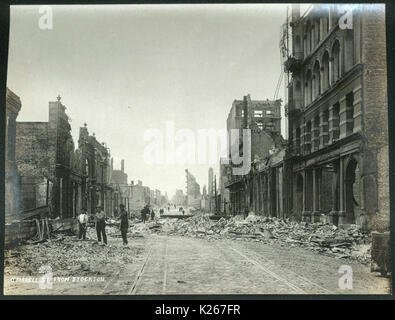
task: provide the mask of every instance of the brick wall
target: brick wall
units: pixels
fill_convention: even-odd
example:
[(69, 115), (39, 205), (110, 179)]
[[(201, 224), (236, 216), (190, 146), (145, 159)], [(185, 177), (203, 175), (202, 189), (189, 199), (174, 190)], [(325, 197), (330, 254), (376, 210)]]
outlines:
[(388, 151), (388, 119), (387, 115), (388, 111), (387, 90), (386, 52), (385, 5), (376, 4), (374, 5), (364, 5), (364, 13), (362, 17), (362, 60), (364, 64), (363, 77), (363, 116), (364, 134), (366, 138), (366, 145), (365, 158), (362, 175), (363, 186), (363, 191), (365, 194), (365, 206), (368, 216), (366, 223), (371, 224), (372, 228), (377, 230), (387, 229), (389, 225), (389, 189), (388, 172), (389, 168)]
[(48, 123), (44, 122), (17, 122), (16, 135), (16, 160), (20, 176), (40, 177), (51, 175), (50, 158), (55, 156), (54, 151), (49, 148)]
[(16, 160), (18, 167), (18, 171), (21, 178), (21, 184), (20, 189), (22, 201), (22, 209), (27, 210), (43, 204), (46, 199), (46, 183), (44, 177), (53, 177), (55, 154), (54, 146), (49, 144), (48, 127), (48, 123), (44, 122), (17, 122), (16, 133)]
[(362, 18), (362, 57), (364, 65), (363, 76), (363, 80), (364, 86), (363, 90), (364, 112), (364, 125), (368, 146), (374, 148), (388, 145), (388, 136), (387, 113), (388, 109), (387, 100), (387, 92), (386, 53), (386, 43), (385, 16), (384, 5), (364, 5), (364, 12)]

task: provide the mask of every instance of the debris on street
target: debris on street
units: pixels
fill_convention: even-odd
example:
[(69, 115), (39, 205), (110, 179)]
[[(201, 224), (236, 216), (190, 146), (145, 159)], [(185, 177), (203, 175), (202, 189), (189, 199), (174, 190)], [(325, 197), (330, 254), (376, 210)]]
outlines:
[[(88, 240), (80, 240), (74, 235), (61, 233), (53, 234), (50, 240), (40, 243), (32, 240), (23, 245), (19, 246), (14, 249), (5, 251), (5, 274), (13, 274), (36, 275), (40, 267), (44, 265), (50, 265), (55, 276), (67, 276), (71, 274), (74, 276), (82, 276), (87, 274), (101, 276), (99, 275), (113, 274), (114, 270), (118, 270), (123, 267), (128, 263), (132, 263), (143, 249), (135, 246), (122, 246), (122, 242), (117, 240), (103, 246), (96, 241), (96, 232), (94, 228), (88, 228), (87, 236)], [(110, 239), (120, 237), (120, 232), (118, 228), (114, 226), (109, 226), (106, 229), (107, 235)]]
[(275, 218), (250, 215), (245, 219), (241, 216), (237, 216), (229, 218), (222, 217), (217, 221), (212, 220), (208, 214), (196, 214), (195, 216), (185, 219), (162, 219), (144, 224), (137, 224), (131, 227), (137, 235), (147, 231), (164, 233), (168, 235), (177, 235), (204, 238), (211, 240), (222, 238), (240, 239), (244, 239), (252, 241), (258, 241), (270, 244), (277, 243), (291, 247), (298, 246), (305, 247), (318, 252), (331, 255), (340, 258), (352, 258), (366, 264), (370, 262), (370, 254), (371, 240), (369, 235), (362, 232), (358, 225), (350, 225), (339, 228), (331, 224), (321, 222), (317, 223), (296, 222), (287, 220), (282, 220)]

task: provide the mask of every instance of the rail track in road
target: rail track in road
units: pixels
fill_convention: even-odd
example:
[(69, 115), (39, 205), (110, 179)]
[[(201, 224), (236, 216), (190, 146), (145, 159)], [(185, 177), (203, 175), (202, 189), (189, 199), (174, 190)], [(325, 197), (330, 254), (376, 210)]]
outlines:
[[(287, 275), (292, 276), (293, 280), (292, 281), (295, 285), (295, 281), (299, 287), (307, 287), (311, 289), (311, 288), (315, 288), (320, 292), (316, 292), (314, 293), (327, 294), (334, 294), (336, 293), (332, 291), (303, 276), (300, 275), (291, 270), (287, 269), (286, 272)], [(267, 268), (276, 268), (276, 266), (273, 261), (268, 259), (261, 254), (254, 252), (253, 255), (259, 259), (264, 261), (263, 265)]]
[(147, 263), (151, 256), (154, 244), (151, 244), (147, 254), (143, 261), (143, 262), (140, 267), (135, 279), (128, 292), (128, 294), (136, 294), (137, 289), (141, 282), (142, 276), (144, 272), (147, 265)]
[[(200, 265), (201, 271), (210, 265), (213, 284), (218, 290), (217, 294), (221, 294), (221, 287), (225, 285), (224, 292), (264, 294), (282, 293), (289, 294), (334, 294), (330, 290), (310, 279), (275, 263), (259, 250), (243, 248), (239, 243), (230, 244), (214, 241), (199, 245), (200, 250), (205, 250), (205, 244), (211, 252), (212, 260), (203, 261)], [(194, 241), (206, 241), (198, 239), (189, 242), (190, 249), (179, 250), (179, 241), (185, 242), (181, 239), (158, 236), (154, 235), (150, 240), (145, 255), (138, 266), (119, 272), (109, 281), (103, 289), (103, 293), (127, 294), (131, 295), (148, 294), (156, 295), (169, 293), (192, 294), (205, 294), (204, 285), (200, 287), (197, 282), (191, 293), (185, 283), (189, 285), (195, 281), (200, 269), (196, 269), (191, 273), (184, 273), (180, 270), (187, 270), (194, 267), (194, 260), (196, 264), (196, 255), (188, 254), (195, 250)], [(182, 274), (182, 281), (179, 288), (175, 276), (179, 278)], [(201, 279), (204, 283), (207, 274), (202, 271)], [(226, 281), (233, 281), (231, 285), (227, 286)], [(225, 276), (222, 272), (226, 272)]]
[[(275, 279), (277, 283), (281, 283), (287, 287), (291, 290), (289, 293), (304, 294), (318, 293), (321, 294), (333, 294), (333, 292), (314, 282), (290, 270), (284, 268), (282, 273), (286, 276), (279, 275), (278, 271), (274, 273), (273, 269), (278, 269), (274, 262), (268, 259), (261, 254), (254, 252), (253, 254), (249, 253), (244, 253), (237, 249), (231, 246), (224, 247), (218, 244), (215, 245), (220, 251), (225, 252), (225, 257), (231, 259), (229, 251), (233, 251), (237, 255), (257, 268), (263, 271), (263, 275), (267, 275)], [(293, 280), (289, 280), (290, 276)], [(257, 280), (256, 278), (250, 280)], [(263, 291), (262, 294), (266, 294)], [(243, 277), (245, 276), (241, 274)]]

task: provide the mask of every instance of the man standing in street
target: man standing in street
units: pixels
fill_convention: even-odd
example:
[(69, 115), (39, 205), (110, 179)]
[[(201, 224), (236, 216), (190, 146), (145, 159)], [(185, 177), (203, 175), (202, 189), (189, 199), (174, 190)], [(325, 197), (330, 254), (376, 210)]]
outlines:
[(86, 234), (87, 228), (88, 216), (85, 208), (83, 208), (82, 207), (81, 212), (77, 219), (78, 220), (79, 230), (79, 235), (78, 237), (81, 241), (81, 239), (86, 240)]
[(142, 216), (142, 220), (145, 224), (146, 218), (147, 220), (147, 215), (149, 215), (150, 211), (148, 205), (147, 205), (141, 210)]
[(120, 221), (121, 219), (120, 226), (121, 234), (123, 241), (123, 245), (127, 245), (128, 244), (127, 235), (129, 224), (128, 219), (128, 215), (123, 204), (120, 204)]
[(103, 237), (103, 242), (106, 246), (107, 242), (107, 239), (105, 231), (105, 214), (102, 208), (101, 207), (97, 207), (96, 210), (96, 216), (95, 214), (96, 222), (96, 230), (97, 234), (98, 242), (101, 242)]

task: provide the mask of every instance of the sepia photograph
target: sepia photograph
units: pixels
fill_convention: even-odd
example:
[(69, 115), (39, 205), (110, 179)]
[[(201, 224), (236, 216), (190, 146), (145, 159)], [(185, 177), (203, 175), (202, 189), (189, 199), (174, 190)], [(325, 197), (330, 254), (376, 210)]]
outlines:
[[(9, 9), (9, 35), (5, 111), (5, 184), (3, 288), (5, 296), (80, 296), (256, 295), (391, 295), (389, 163), (386, 16), (386, 4), (282, 4), (159, 4), (11, 5)], [(156, 314), (175, 314), (164, 305)], [(237, 313), (237, 305), (227, 312)]]

